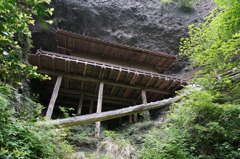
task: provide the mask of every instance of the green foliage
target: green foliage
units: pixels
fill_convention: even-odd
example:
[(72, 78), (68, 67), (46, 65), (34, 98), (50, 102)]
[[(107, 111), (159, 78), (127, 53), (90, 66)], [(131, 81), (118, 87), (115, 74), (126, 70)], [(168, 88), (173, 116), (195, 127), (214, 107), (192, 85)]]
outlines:
[[(45, 4), (49, 4), (51, 0), (23, 0), (19, 1), (13, 0), (0, 0), (0, 76), (0, 80), (5, 83), (0, 82), (0, 158), (46, 158), (69, 158), (68, 155), (72, 153), (71, 147), (62, 138), (63, 131), (55, 131), (52, 126), (44, 125), (36, 125), (35, 123), (41, 118), (40, 113), (42, 109), (41, 105), (36, 103), (28, 97), (25, 92), (20, 95), (13, 86), (20, 85), (27, 88), (26, 83), (29, 78), (33, 78), (48, 79), (48, 77), (37, 73), (36, 72), (37, 67), (30, 66), (27, 62), (27, 53), (29, 53), (31, 47), (31, 33), (29, 29), (29, 25), (34, 25), (36, 17), (42, 24), (46, 26), (46, 22), (42, 18), (52, 14), (53, 9), (49, 9)], [(12, 85), (5, 84), (8, 83), (13, 85)]]
[[(42, 106), (32, 100), (27, 92), (27, 83), (30, 77), (31, 78), (49, 79), (49, 77), (41, 75), (36, 72), (37, 67), (30, 66), (27, 61), (27, 55), (29, 52), (31, 47), (31, 33), (29, 29), (29, 25), (34, 25), (36, 19), (46, 27), (47, 23), (46, 22), (50, 23), (52, 21), (46, 21), (42, 19), (52, 14), (53, 9), (49, 9), (47, 5), (50, 3), (50, 0), (0, 0), (0, 158), (15, 158), (21, 159), (30, 158), (69, 158), (69, 156), (72, 152), (72, 147), (64, 140), (63, 136), (65, 132), (60, 129), (57, 130), (48, 125), (36, 124), (37, 121), (41, 119), (40, 114)], [(21, 88), (16, 85), (21, 85), (22, 92), (20, 95), (15, 88)]]
[[(70, 114), (69, 116), (70, 112), (70, 111), (74, 111), (74, 108), (71, 108), (59, 106), (60, 110), (63, 114), (64, 119), (65, 118), (70, 117)], [(71, 114), (71, 116), (75, 116), (77, 114)]]
[[(25, 121), (36, 122), (36, 121), (41, 119), (40, 114), (43, 107), (40, 104), (33, 101), (28, 97), (22, 94), (18, 94), (15, 88), (7, 84), (2, 84), (4, 83), (0, 82), (0, 93), (2, 94), (0, 97), (0, 101), (1, 99), (0, 105), (5, 106), (0, 108), (1, 109), (7, 109), (7, 110), (6, 110), (2, 112), (3, 114), (0, 113), (1, 116), (8, 115), (7, 113), (8, 108), (9, 109), (13, 112), (12, 117), (17, 118), (20, 122), (20, 120), (24, 122)], [(5, 119), (8, 120), (10, 119)]]
[(186, 95), (181, 98), (180, 102), (173, 105), (168, 116), (168, 123), (146, 135), (142, 150), (141, 149), (139, 158), (152, 159), (182, 159), (188, 158), (191, 159), (231, 159), (240, 158), (240, 153), (239, 149), (240, 145), (240, 103), (239, 99), (240, 95), (240, 86), (239, 79), (233, 79), (223, 74), (228, 70), (239, 71), (240, 31), (240, 1), (236, 0), (214, 0), (218, 6), (205, 20), (205, 22), (196, 26), (192, 25), (189, 26), (189, 38), (183, 39), (181, 45), (180, 50), (183, 55), (187, 55), (195, 67), (201, 68), (196, 78), (192, 83), (201, 85), (201, 89), (188, 91), (188, 88), (179, 94)]
[(209, 16), (205, 18), (206, 22), (205, 23), (201, 23), (196, 26), (192, 25), (189, 26), (189, 38), (182, 39), (180, 50), (184, 56), (186, 54), (196, 67), (203, 67), (205, 68), (198, 73), (200, 74), (206, 74), (206, 73), (210, 76), (215, 76), (219, 74), (223, 73), (227, 70), (235, 68), (239, 69), (239, 65), (240, 41), (240, 17), (239, 19), (240, 11), (240, 2), (237, 0), (214, 0), (218, 5), (217, 9), (213, 10)]
[(172, 108), (171, 112), (168, 117), (169, 122), (160, 129), (156, 129), (152, 131), (146, 136), (146, 140), (141, 151), (141, 158), (171, 159), (188, 158), (201, 158), (222, 159), (239, 158), (240, 156), (239, 148), (240, 144), (240, 115), (240, 103), (236, 103), (228, 100), (224, 102), (219, 100), (219, 95), (222, 93), (212, 92), (205, 90), (196, 90), (189, 95), (181, 99), (181, 103), (176, 103)]
[[(25, 158), (56, 158), (62, 156), (62, 158), (66, 158), (68, 154), (72, 152), (71, 148), (62, 138), (64, 131), (60, 130), (61, 129), (57, 130), (50, 126), (46, 125), (35, 124), (33, 121), (36, 121), (37, 119), (35, 115), (31, 115), (31, 111), (28, 110), (29, 114), (25, 114), (27, 117), (21, 115), (15, 110), (10, 107), (14, 101), (15, 95), (18, 95), (15, 90), (15, 89), (8, 85), (0, 85), (0, 158), (20, 158), (18, 159)], [(31, 110), (38, 116), (40, 112), (37, 107), (37, 112), (34, 112), (36, 110)], [(34, 103), (29, 101), (28, 100), (29, 104)]]
[(41, 18), (52, 14), (53, 9), (49, 9), (45, 4), (46, 3), (50, 4), (50, 0), (23, 0), (19, 1), (13, 0), (0, 0), (0, 31), (1, 29), (0, 36), (0, 80), (21, 85), (21, 78), (25, 77), (29, 78), (33, 78), (48, 79), (48, 77), (36, 73), (36, 67), (28, 66), (27, 61), (27, 54), (32, 46), (31, 45), (31, 33), (29, 29), (29, 25), (34, 25), (35, 21), (33, 17), (38, 17), (38, 19), (42, 24), (46, 26), (46, 22)]

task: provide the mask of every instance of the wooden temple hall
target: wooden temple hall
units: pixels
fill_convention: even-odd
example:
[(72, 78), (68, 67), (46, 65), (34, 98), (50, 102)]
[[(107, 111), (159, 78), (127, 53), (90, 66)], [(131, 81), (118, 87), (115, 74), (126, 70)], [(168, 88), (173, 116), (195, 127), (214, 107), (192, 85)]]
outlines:
[[(81, 115), (95, 113), (123, 108), (139, 104), (157, 101), (168, 98), (174, 95), (176, 91), (188, 82), (182, 79), (162, 74), (166, 70), (170, 67), (175, 60), (176, 56), (161, 54), (153, 51), (149, 51), (134, 47), (100, 40), (80, 35), (62, 30), (57, 30), (57, 45), (58, 53), (39, 50), (34, 54), (29, 54), (29, 62), (33, 65), (38, 67), (38, 72), (49, 75), (53, 80), (46, 80), (41, 87), (44, 96), (48, 98), (49, 103), (46, 116), (47, 119), (51, 119), (52, 115), (59, 109), (58, 106), (73, 107), (77, 114)], [(131, 122), (138, 119), (136, 114), (125, 118)]]

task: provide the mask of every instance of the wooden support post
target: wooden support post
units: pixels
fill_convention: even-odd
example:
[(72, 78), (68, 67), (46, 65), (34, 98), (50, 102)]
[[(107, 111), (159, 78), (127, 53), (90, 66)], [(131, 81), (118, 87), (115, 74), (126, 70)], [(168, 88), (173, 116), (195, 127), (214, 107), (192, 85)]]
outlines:
[(85, 76), (87, 68), (87, 63), (85, 63), (83, 72), (83, 76)]
[(102, 67), (101, 67), (98, 78), (101, 78), (102, 77), (103, 69)]
[(132, 123), (133, 121), (133, 117), (132, 119), (133, 115), (131, 115), (133, 114), (129, 115), (129, 123)]
[(141, 93), (142, 95), (142, 102), (143, 104), (147, 104), (147, 102), (146, 91), (144, 90), (143, 89)]
[(37, 58), (38, 62), (38, 68), (41, 68), (42, 67), (41, 56), (40, 55), (36, 56), (39, 58)]
[[(138, 120), (137, 116), (138, 116), (136, 112), (135, 114), (133, 114), (134, 123), (136, 123)], [(134, 107), (136, 104), (136, 102), (133, 102)]]
[(90, 100), (90, 101), (89, 114), (92, 114), (93, 112), (93, 100)]
[(80, 89), (82, 92), (84, 85), (84, 81), (81, 81), (81, 85)]
[[(142, 102), (143, 104), (147, 104), (147, 101), (146, 90), (143, 89), (141, 93), (142, 97)], [(147, 120), (145, 121), (150, 120), (150, 115), (149, 111), (145, 111), (144, 113), (143, 111), (143, 116), (144, 120)]]
[(79, 114), (80, 115), (82, 111), (83, 101), (83, 99), (84, 95), (82, 93), (80, 96), (80, 101), (79, 102), (77, 114)]
[(150, 84), (153, 78), (153, 76), (152, 74), (148, 81), (146, 85), (147, 88)]
[[(98, 97), (97, 108), (97, 113), (100, 113), (102, 110), (102, 105), (103, 93), (104, 83), (102, 82), (100, 82), (99, 87)], [(100, 122), (96, 122), (95, 131), (95, 137), (100, 137), (100, 124), (101, 126)]]
[(55, 64), (54, 55), (52, 58), (52, 70), (55, 71)]
[(57, 80), (55, 84), (53, 92), (51, 98), (48, 108), (46, 115), (46, 119), (49, 120), (50, 120), (53, 112), (54, 107), (58, 94), (62, 79), (62, 77), (60, 74), (57, 78)]
[(136, 112), (134, 115), (134, 121), (135, 123), (138, 122), (138, 117), (136, 116), (138, 116)]

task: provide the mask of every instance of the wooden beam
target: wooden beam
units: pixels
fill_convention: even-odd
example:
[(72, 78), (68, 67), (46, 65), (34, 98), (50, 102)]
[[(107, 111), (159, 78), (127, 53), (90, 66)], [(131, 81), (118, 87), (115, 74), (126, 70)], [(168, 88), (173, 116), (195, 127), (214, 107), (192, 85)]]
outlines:
[(115, 87), (113, 84), (110, 94), (111, 95), (114, 93)]
[[(134, 122), (135, 124), (138, 120), (137, 115), (138, 117), (137, 113), (134, 113), (133, 116)], [(133, 102), (133, 105), (136, 105), (136, 102)]]
[(55, 59), (54, 61), (55, 57), (53, 55), (52, 60), (52, 69), (54, 72), (55, 68)]
[[(85, 63), (84, 66), (83, 72), (83, 76), (85, 76), (87, 68), (87, 63)], [(80, 88), (82, 92), (84, 85), (84, 81), (82, 79), (81, 83), (81, 87)]]
[(90, 100), (89, 113), (90, 114), (94, 113), (93, 112), (93, 105), (94, 101), (92, 100)]
[(151, 96), (151, 98), (152, 96), (151, 101), (156, 101), (157, 97), (158, 99), (159, 94), (155, 94)]
[(127, 82), (127, 80), (131, 74), (130, 71), (131, 70), (128, 70), (124, 80), (124, 82)]
[(97, 83), (95, 89), (94, 93), (97, 93), (99, 89), (99, 83)]
[(148, 81), (146, 85), (147, 88), (150, 84), (153, 78), (153, 76), (152, 74)]
[(75, 46), (75, 41), (77, 40), (73, 39), (72, 45), (72, 49), (74, 52)]
[[(146, 54), (148, 56), (154, 56), (156, 58), (166, 58), (175, 59), (176, 57), (172, 55), (162, 55), (158, 53), (151, 51), (145, 51), (141, 49), (137, 48), (135, 48), (123, 45), (111, 43), (105, 42), (102, 41), (89, 38), (88, 39), (84, 37), (85, 42), (86, 40), (89, 43), (94, 42), (92, 43), (103, 45), (103, 47), (107, 47), (107, 46), (115, 48), (119, 50), (120, 49), (126, 50), (136, 53), (134, 54), (139, 54), (139, 51), (142, 54)], [(66, 31), (62, 30), (60, 30), (56, 33), (59, 35), (66, 36), (69, 38), (78, 39), (82, 40), (83, 38), (81, 35), (70, 33)], [(101, 49), (99, 47), (100, 52), (102, 50), (104, 51), (104, 49)], [(133, 55), (132, 53), (131, 55)]]
[[(98, 99), (97, 106), (97, 113), (101, 113), (102, 109), (102, 105), (103, 93), (104, 83), (102, 82), (100, 82), (99, 87)], [(100, 137), (100, 130), (101, 132), (100, 127), (101, 124), (99, 120), (97, 123), (96, 121), (95, 132), (95, 137)]]
[(59, 90), (61, 83), (62, 79), (62, 75), (59, 75), (57, 78), (57, 80), (55, 84), (53, 92), (51, 98), (48, 108), (46, 115), (46, 119), (49, 120), (51, 119), (52, 114), (54, 107), (59, 91)]
[(133, 84), (134, 81), (137, 75), (138, 74), (134, 73), (132, 78), (131, 79), (130, 84)]
[(102, 75), (101, 75), (100, 79), (103, 79), (104, 75), (105, 75), (106, 69), (103, 69)]
[(74, 66), (75, 65), (74, 69), (74, 73), (77, 74), (78, 74), (78, 62), (75, 62)]
[(113, 66), (110, 70), (108, 77), (108, 80), (111, 76), (113, 71)]
[(96, 65), (97, 64), (93, 65), (92, 75), (91, 75), (93, 78), (96, 70)]
[(103, 71), (103, 67), (101, 67), (98, 77), (100, 79), (101, 79)]
[(38, 64), (38, 68), (42, 68), (41, 57), (41, 55), (37, 55)]
[(48, 74), (55, 75), (60, 74), (67, 77), (74, 79), (86, 81), (91, 82), (98, 82), (102, 81), (106, 84), (120, 87), (134, 89), (144, 89), (149, 92), (153, 92), (161, 94), (172, 95), (175, 93), (171, 91), (167, 91), (156, 88), (154, 88), (143, 86), (132, 84), (120, 82), (109, 80), (102, 79), (102, 80), (97, 78), (82, 76), (83, 75), (78, 75), (70, 73), (65, 73), (57, 71), (51, 71), (44, 69), (40, 69), (37, 71), (44, 74)]
[(116, 81), (116, 83), (119, 79), (122, 72), (122, 71), (121, 67), (120, 69), (117, 76)]
[[(59, 98), (59, 99), (55, 102), (59, 105), (67, 107), (76, 108), (75, 110), (77, 110), (78, 102), (76, 101), (69, 101), (63, 100)], [(120, 106), (118, 103), (113, 103), (111, 107), (111, 105), (104, 105), (103, 110), (107, 111), (112, 110), (114, 110), (128, 107), (129, 105)], [(88, 113), (89, 109), (89, 105), (83, 105), (83, 108), (81, 114), (82, 116), (84, 112), (85, 115), (86, 114), (90, 114)], [(85, 97), (84, 95), (84, 100), (92, 100), (88, 97)], [(94, 109), (96, 107), (93, 107), (93, 110), (95, 114), (96, 111)], [(103, 100), (103, 104), (105, 103)]]
[(135, 123), (138, 122), (138, 117), (136, 116), (138, 116), (136, 112), (134, 115), (134, 121)]
[(72, 49), (64, 48), (66, 47), (57, 46), (58, 49), (61, 49), (65, 51), (69, 51), (72, 52)]
[[(158, 73), (154, 73), (149, 71), (145, 71), (141, 69), (134, 69), (131, 67), (121, 67), (117, 65), (113, 65), (109, 63), (97, 61), (95, 60), (90, 60), (90, 61), (83, 57), (83, 58), (61, 54), (51, 52), (40, 50), (38, 50), (37, 53), (37, 55), (31, 54), (28, 55), (31, 57), (36, 57), (40, 55), (41, 56), (51, 58), (54, 56), (56, 60), (57, 59), (62, 60), (69, 59), (69, 61), (85, 65), (95, 65), (99, 67), (101, 67), (105, 66), (107, 70), (108, 69), (121, 70), (124, 72), (133, 73), (137, 72), (141, 75), (144, 75), (151, 76), (159, 78), (160, 75), (160, 78), (166, 78), (180, 80), (180, 79), (172, 77), (173, 76), (162, 75), (164, 74), (159, 75)], [(183, 82), (186, 84), (187, 81), (183, 80), (182, 82)], [(30, 61), (31, 63), (31, 58)], [(32, 64), (34, 65), (33, 62)], [(35, 65), (37, 64), (36, 62)]]
[[(58, 91), (65, 94), (67, 96), (71, 95), (70, 96), (74, 94), (76, 95), (80, 95), (82, 92), (86, 98), (86, 96), (93, 97), (98, 97), (98, 95), (92, 92), (88, 91), (84, 91), (69, 89), (68, 89), (63, 88)], [(141, 103), (141, 102), (131, 98), (124, 98), (124, 99), (120, 97), (116, 96), (114, 96), (104, 95), (103, 101), (104, 100), (106, 100), (106, 102), (110, 100), (114, 100), (115, 102), (112, 104), (116, 104), (117, 101), (120, 104), (125, 105), (130, 103), (127, 102), (137, 102)], [(45, 90), (49, 90), (51, 89), (45, 88)]]
[(69, 73), (70, 69), (70, 61), (71, 60), (67, 59), (65, 61), (65, 72)]
[[(124, 98), (126, 98), (129, 93), (129, 88), (127, 88), (123, 95)], [(132, 83), (133, 81), (133, 79), (136, 74), (134, 73), (132, 78), (131, 79), (130, 84), (134, 84)], [(126, 76), (130, 75), (130, 74), (129, 72)], [(127, 77), (126, 77), (124, 81), (126, 81)]]
[(179, 83), (175, 86), (174, 91), (176, 91), (179, 87), (179, 85), (180, 87), (182, 83), (181, 82), (177, 82)]
[[(147, 104), (147, 100), (146, 91), (144, 90), (141, 91), (142, 98), (142, 102), (143, 104)], [(150, 115), (149, 111), (145, 111), (144, 110), (143, 115), (144, 120), (150, 120)]]
[(133, 117), (132, 119), (133, 115), (131, 115), (133, 114), (129, 115), (129, 123), (132, 123), (133, 121)]
[(125, 98), (128, 96), (129, 88), (127, 88), (123, 95), (124, 99)]
[(147, 104), (147, 100), (146, 91), (144, 90), (143, 89), (141, 93), (142, 97), (142, 102), (143, 104)]
[(87, 68), (87, 63), (85, 63), (84, 66), (83, 72), (83, 76), (85, 76)]
[[(117, 82), (118, 81), (120, 76), (122, 72), (122, 71), (121, 67), (120, 69), (117, 76), (115, 81)], [(112, 95), (115, 89), (115, 88), (114, 84), (113, 87), (112, 87), (110, 95)]]
[(172, 88), (175, 83), (175, 80), (172, 80), (171, 84), (168, 86), (167, 90), (171, 90), (169, 89)]
[[(69, 59), (65, 59), (65, 72), (69, 73), (70, 63)], [(68, 88), (69, 79), (70, 78), (66, 77), (64, 79), (65, 82), (64, 87), (67, 88)]]
[(80, 115), (82, 111), (83, 104), (83, 100), (84, 96), (81, 92), (80, 99), (80, 101), (79, 102), (77, 114), (79, 114)]
[(84, 85), (84, 81), (81, 81), (80, 91), (81, 90), (82, 92)]
[(67, 37), (66, 36), (62, 39), (64, 39), (64, 45), (67, 49)]
[(169, 80), (164, 80), (163, 83), (159, 86), (159, 90), (160, 89), (164, 88), (166, 84), (167, 84)]
[(157, 78), (153, 85), (153, 87), (157, 87), (156, 84), (157, 84), (159, 80), (162, 80), (159, 78)]
[(70, 126), (86, 124), (95, 122), (108, 120), (125, 116), (133, 114), (142, 112), (148, 110), (154, 109), (162, 107), (169, 105), (174, 102), (175, 102), (179, 99), (178, 95), (177, 97), (165, 99), (160, 101), (144, 104), (133, 106), (116, 110), (99, 113), (97, 113), (85, 115), (73, 117), (63, 119), (53, 120), (47, 123), (49, 123), (58, 126), (68, 127)]

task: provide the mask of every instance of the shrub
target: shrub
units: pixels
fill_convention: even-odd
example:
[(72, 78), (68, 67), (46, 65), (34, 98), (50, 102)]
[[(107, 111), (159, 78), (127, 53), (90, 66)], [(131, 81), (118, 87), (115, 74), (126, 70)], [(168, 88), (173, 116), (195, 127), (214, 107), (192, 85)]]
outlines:
[(201, 158), (222, 159), (239, 158), (240, 156), (239, 148), (240, 144), (240, 131), (239, 133), (240, 125), (240, 120), (239, 116), (240, 112), (240, 105), (234, 101), (227, 101), (219, 103), (219, 98), (220, 92), (205, 90), (197, 90), (182, 99), (180, 103), (176, 103), (172, 108), (171, 112), (168, 117), (170, 121), (161, 128), (163, 129), (155, 129), (146, 136), (146, 140), (140, 153), (141, 158), (154, 158), (163, 159), (170, 158), (168, 159), (181, 158)]
[(16, 94), (11, 86), (7, 85), (3, 86), (0, 85), (0, 153), (0, 157), (3, 158), (37, 158), (65, 158), (68, 154), (72, 153), (72, 149), (63, 138), (61, 134), (66, 133), (62, 130), (55, 131), (55, 130), (52, 126), (40, 124), (37, 124), (33, 122), (32, 118), (27, 118), (24, 120), (15, 117), (15, 112), (11, 107), (12, 100), (16, 97), (13, 96)]

